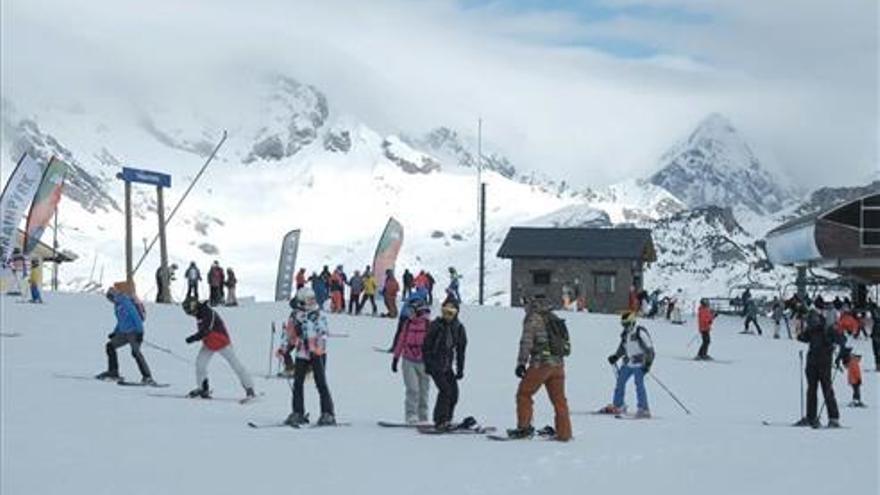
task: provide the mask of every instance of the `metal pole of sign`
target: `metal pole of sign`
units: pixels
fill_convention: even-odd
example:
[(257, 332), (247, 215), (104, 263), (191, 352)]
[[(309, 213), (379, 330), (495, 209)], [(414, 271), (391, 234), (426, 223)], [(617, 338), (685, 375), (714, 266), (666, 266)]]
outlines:
[(126, 242), (125, 248), (126, 262), (126, 280), (129, 287), (132, 287), (133, 277), (133, 264), (132, 229), (131, 204), (131, 183), (126, 180), (124, 185), (125, 189), (125, 220)]
[(160, 257), (160, 277), (161, 287), (158, 288), (159, 292), (159, 300), (164, 303), (171, 303), (170, 288), (170, 273), (168, 265), (167, 245), (166, 240), (164, 200), (163, 187), (157, 186), (157, 202), (159, 229)]
[(57, 249), (58, 247), (58, 210), (57, 205), (54, 216), (53, 243), (53, 258), (54, 262), (53, 266), (52, 285), (52, 290), (57, 292), (58, 288), (58, 273), (59, 265)]
[(481, 183), (480, 196), (480, 242), (479, 265), (479, 304), (484, 305), (485, 269), (485, 231), (486, 223), (485, 219), (486, 185), (485, 183)]

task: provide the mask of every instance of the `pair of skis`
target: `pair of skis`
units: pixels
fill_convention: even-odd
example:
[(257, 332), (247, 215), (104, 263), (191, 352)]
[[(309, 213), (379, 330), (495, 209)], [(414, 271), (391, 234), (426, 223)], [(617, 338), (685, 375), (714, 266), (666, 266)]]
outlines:
[(106, 379), (91, 375), (67, 374), (56, 373), (52, 375), (57, 378), (91, 381), (99, 381), (111, 383), (115, 383), (120, 386), (143, 387), (162, 388), (169, 387), (170, 383), (155, 383), (157, 382), (150, 383), (127, 381), (121, 376), (117, 379)]

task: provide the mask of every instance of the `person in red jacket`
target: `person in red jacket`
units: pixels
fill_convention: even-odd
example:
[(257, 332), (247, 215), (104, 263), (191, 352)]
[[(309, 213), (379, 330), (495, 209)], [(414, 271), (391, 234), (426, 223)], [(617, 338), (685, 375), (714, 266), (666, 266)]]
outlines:
[(306, 272), (305, 268), (300, 268), (296, 276), (296, 289), (297, 291), (305, 286), (307, 280), (306, 276)]
[(708, 350), (710, 343), (710, 334), (712, 324), (715, 318), (715, 314), (710, 308), (708, 300), (704, 298), (700, 300), (700, 305), (698, 311), (698, 329), (702, 339), (702, 343), (697, 354), (696, 359), (701, 360), (708, 360), (712, 359), (708, 354)]
[(386, 277), (383, 289), (383, 297), (387, 312), (381, 316), (392, 318), (397, 318), (398, 314), (396, 297), (400, 289), (400, 285), (395, 278), (392, 270), (388, 269), (386, 272)]
[(215, 353), (219, 353), (232, 367), (246, 392), (246, 400), (255, 397), (254, 384), (248, 372), (237, 358), (231, 344), (230, 338), (225, 324), (218, 314), (209, 306), (208, 302), (200, 302), (196, 299), (188, 299), (183, 302), (184, 312), (196, 318), (198, 331), (185, 339), (187, 344), (199, 341), (203, 343), (196, 360), (196, 381), (197, 387), (189, 393), (190, 398), (211, 398), (207, 375), (207, 365)]

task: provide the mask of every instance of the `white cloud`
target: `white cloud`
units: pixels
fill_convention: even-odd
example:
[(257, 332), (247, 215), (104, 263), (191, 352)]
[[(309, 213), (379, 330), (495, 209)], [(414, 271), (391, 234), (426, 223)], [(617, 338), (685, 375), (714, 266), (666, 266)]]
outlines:
[[(877, 167), (877, 6), (872, 2), (847, 2), (848, 9), (831, 0), (758, 2), (663, 0), (667, 5), (705, 13), (709, 21), (692, 23), (625, 15), (585, 23), (571, 12), (513, 12), (498, 5), (462, 10), (454, 1), (373, 1), (153, 2), (13, 0), (2, 5), (2, 79), (4, 95), (18, 101), (52, 103), (97, 94), (120, 95), (131, 101), (228, 102), (235, 99), (236, 80), (247, 74), (280, 71), (324, 89), (334, 110), (352, 113), (384, 131), (418, 132), (445, 123), (467, 131), (481, 114), (487, 141), (507, 151), (518, 165), (569, 178), (574, 184), (593, 185), (650, 173), (659, 154), (711, 110), (726, 113), (783, 173), (807, 186), (856, 181)], [(621, 58), (574, 42), (596, 39), (622, 40), (656, 48), (659, 54), (645, 59)], [(643, 4), (629, 0), (607, 0), (613, 6)], [(844, 174), (826, 175), (830, 167)]]

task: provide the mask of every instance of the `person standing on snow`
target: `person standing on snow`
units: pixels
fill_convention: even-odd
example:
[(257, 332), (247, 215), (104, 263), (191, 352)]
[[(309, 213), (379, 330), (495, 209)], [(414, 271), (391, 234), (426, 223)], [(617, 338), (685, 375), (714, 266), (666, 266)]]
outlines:
[(880, 373), (880, 310), (875, 302), (870, 302), (868, 311), (870, 312), (872, 324), (871, 331), (871, 337), (872, 347), (875, 363), (875, 370)]
[(454, 267), (449, 267), (450, 283), (447, 289), (447, 294), (453, 296), (458, 303), (461, 304), (461, 297), (459, 291), (459, 281), (461, 277), (455, 269)]
[(702, 341), (696, 359), (701, 360), (709, 360), (713, 359), (708, 355), (708, 349), (711, 341), (710, 337), (711, 327), (716, 316), (710, 307), (707, 298), (700, 299), (700, 305), (698, 311), (698, 328)]
[[(624, 400), (626, 384), (630, 377), (634, 377), (637, 397), (637, 418), (651, 418), (646, 390), (644, 384), (644, 377), (649, 373), (655, 357), (655, 353), (651, 339), (646, 329), (638, 325), (635, 312), (629, 311), (621, 315), (621, 323), (623, 327), (618, 347), (614, 354), (608, 356), (608, 362), (617, 369), (617, 380), (612, 403), (601, 410), (601, 413), (620, 415), (625, 413)], [(620, 367), (616, 366), (617, 360), (624, 358), (624, 364)]]
[(402, 295), (403, 299), (407, 299), (413, 289), (414, 282), (414, 278), (411, 272), (406, 268), (402, 276), (403, 290)]
[(828, 427), (839, 427), (839, 411), (834, 392), (831, 377), (832, 357), (835, 345), (840, 347), (841, 360), (846, 359), (848, 355), (845, 343), (844, 337), (835, 330), (832, 323), (828, 323), (827, 317), (819, 312), (825, 310), (824, 302), (820, 300), (807, 314), (805, 330), (797, 335), (797, 340), (809, 344), (805, 372), (807, 379), (807, 407), (806, 416), (794, 424), (798, 426), (810, 426), (817, 429), (820, 425), (817, 410), (817, 401), (818, 389), (820, 385), (828, 410)]
[(348, 308), (348, 314), (354, 314), (359, 315), (361, 311), (361, 304), (360, 306), (361, 294), (364, 289), (364, 281), (360, 274), (360, 271), (356, 270), (348, 283), (350, 290)]
[(43, 302), (41, 293), (42, 281), (43, 280), (42, 273), (42, 265), (39, 259), (34, 258), (31, 263), (31, 269), (29, 277), (29, 281), (31, 298), (30, 302), (42, 304)]
[(329, 330), (326, 318), (322, 313), (314, 293), (310, 288), (304, 288), (297, 292), (295, 297), (290, 303), (293, 310), (287, 323), (288, 334), (292, 336), (292, 344), (296, 352), (294, 367), (294, 384), (292, 390), (292, 412), (284, 422), (290, 426), (297, 427), (310, 421), (304, 407), (304, 383), (307, 372), (310, 368), (320, 397), (321, 416), (316, 424), (326, 426), (336, 424), (334, 406), (326, 378), (326, 346)]
[(757, 320), (757, 315), (758, 311), (756, 302), (753, 298), (749, 297), (744, 300), (744, 313), (745, 317), (744, 322), (744, 330), (740, 333), (744, 334), (751, 333), (749, 329), (749, 324), (753, 323), (757, 330), (758, 336), (762, 335), (762, 330)]
[(425, 370), (423, 359), (422, 349), (430, 322), (430, 307), (422, 300), (418, 300), (413, 306), (409, 318), (404, 322), (401, 334), (394, 347), (392, 363), (392, 372), (397, 373), (399, 361), (403, 357), (402, 371), (405, 388), (405, 419), (408, 424), (422, 423), (427, 422), (428, 400), (430, 379)]
[(372, 316), (376, 316), (377, 312), (377, 307), (375, 297), (378, 288), (378, 284), (376, 278), (368, 268), (364, 275), (364, 287), (363, 296), (360, 302), (360, 309), (363, 310), (367, 301), (371, 302)]
[(97, 374), (96, 379), (121, 381), (116, 350), (128, 344), (131, 348), (131, 353), (142, 376), (142, 384), (155, 385), (148, 365), (140, 349), (144, 334), (143, 316), (130, 296), (110, 287), (106, 293), (106, 297), (114, 306), (114, 312), (116, 319), (116, 325), (113, 331), (108, 336), (109, 340), (105, 347), (108, 360), (107, 371)]
[(198, 290), (198, 285), (202, 278), (199, 270), (193, 260), (184, 274), (188, 287), (186, 297), (185, 299), (199, 299)]
[(331, 304), (331, 313), (339, 313), (344, 311), (344, 296), (343, 298), (345, 284), (338, 267), (331, 275), (329, 281), (329, 289)]
[(443, 430), (451, 428), (455, 408), (458, 401), (459, 393), (458, 381), (463, 379), (467, 341), (466, 330), (458, 318), (459, 306), (451, 301), (441, 307), (441, 316), (433, 320), (430, 325), (422, 347), (422, 354), (425, 371), (432, 379), (438, 391), (433, 412), (433, 420), (436, 429)]
[(382, 292), (384, 302), (387, 312), (382, 317), (397, 318), (398, 314), (396, 295), (399, 293), (400, 287), (395, 277), (392, 269), (387, 269), (385, 281)]
[(210, 304), (212, 307), (222, 304), (224, 296), (223, 290), (225, 279), (224, 272), (216, 259), (208, 273), (208, 280), (210, 288)]
[(306, 275), (306, 269), (301, 267), (297, 273), (295, 283), (296, 281), (296, 289), (297, 291), (305, 286), (307, 280)]
[(227, 290), (225, 306), (238, 306), (237, 297), (236, 295), (237, 279), (234, 272), (231, 267), (226, 269), (226, 276), (225, 285)]
[(774, 330), (773, 339), (780, 339), (780, 335), (781, 325), (784, 321), (787, 330), (789, 339), (793, 338), (792, 337), (790, 326), (787, 318), (785, 314), (785, 310), (784, 303), (778, 297), (774, 297), (771, 307), (771, 315), (774, 325)]
[(546, 389), (555, 412), (555, 438), (560, 441), (569, 441), (572, 436), (571, 424), (567, 400), (565, 396), (565, 376), (564, 357), (551, 353), (549, 326), (549, 319), (556, 317), (551, 313), (549, 302), (543, 297), (533, 297), (528, 302), (521, 335), (515, 375), (521, 380), (516, 393), (517, 417), (517, 428), (507, 431), (510, 438), (524, 438), (532, 436), (535, 431), (532, 425), (533, 407), (533, 396), (543, 385)]
[(427, 301), (429, 306), (432, 306), (434, 301), (433, 296), (433, 289), (435, 284), (435, 280), (430, 272), (425, 271), (425, 277), (427, 284)]
[(224, 322), (214, 309), (206, 302), (200, 302), (195, 299), (186, 299), (182, 305), (184, 312), (197, 320), (197, 332), (185, 338), (186, 344), (201, 341), (202, 345), (196, 358), (196, 388), (187, 394), (193, 398), (211, 398), (207, 371), (207, 366), (215, 353), (219, 353), (232, 367), (245, 391), (247, 400), (255, 397), (254, 385), (250, 375), (238, 359), (233, 349), (227, 328)]

